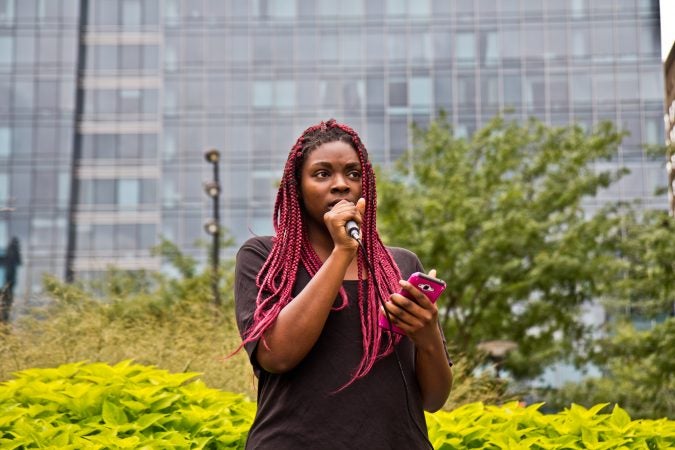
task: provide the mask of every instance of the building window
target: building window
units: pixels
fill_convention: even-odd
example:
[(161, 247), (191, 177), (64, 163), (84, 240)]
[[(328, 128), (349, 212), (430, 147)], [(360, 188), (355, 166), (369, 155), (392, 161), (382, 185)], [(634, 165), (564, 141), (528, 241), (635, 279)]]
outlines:
[(365, 99), (364, 84), (362, 80), (344, 80), (343, 85), (343, 104), (345, 111), (349, 114), (357, 114), (360, 112), (364, 97)]
[(410, 60), (414, 63), (429, 63), (432, 59), (432, 52), (431, 35), (426, 32), (411, 32), (409, 38)]
[(432, 81), (430, 77), (413, 77), (410, 81), (410, 103), (413, 108), (424, 110), (428, 110), (432, 105)]
[(91, 12), (93, 15), (93, 19), (88, 22), (94, 25), (118, 25), (119, 21), (119, 4), (118, 0), (100, 0), (96, 2), (90, 2)]
[(528, 110), (535, 110), (542, 113), (546, 105), (546, 88), (544, 76), (539, 74), (529, 74), (524, 79), (525, 89), (524, 94), (525, 104)]
[(406, 107), (408, 104), (408, 88), (407, 81), (402, 78), (398, 79), (393, 79), (389, 81), (389, 107)]
[(122, 25), (125, 26), (138, 27), (141, 23), (141, 5), (139, 0), (123, 0), (122, 7)]
[(116, 195), (115, 180), (95, 180), (94, 185), (94, 200), (95, 204), (100, 205), (111, 205), (116, 203)]
[(590, 104), (592, 100), (592, 93), (591, 78), (589, 74), (585, 73), (573, 73), (570, 80), (572, 99), (575, 104)]
[(277, 108), (282, 109), (292, 109), (295, 105), (295, 84), (293, 80), (280, 80), (275, 83), (275, 104)]
[[(366, 0), (344, 0), (340, 2), (340, 9), (339, 14), (343, 17), (351, 17), (360, 18), (364, 13), (364, 2), (368, 1), (368, 3), (378, 3)], [(421, 2), (424, 0), (418, 0)]]
[(296, 4), (294, 0), (268, 0), (268, 12), (270, 17), (276, 18), (287, 19), (295, 17), (297, 13), (296, 10)]
[(451, 112), (452, 108), (452, 77), (448, 74), (438, 73), (434, 79), (434, 97), (437, 109), (443, 108), (442, 109), (447, 112)]
[(431, 14), (431, 7), (430, 0), (408, 0), (408, 10), (410, 15), (420, 17), (429, 17)]
[(353, 30), (352, 34), (342, 35), (340, 39), (340, 48), (341, 62), (346, 63), (360, 63), (362, 59), (361, 56), (361, 42), (362, 40), (358, 30)]
[(149, 250), (156, 245), (157, 235), (157, 226), (154, 224), (139, 224), (138, 227), (138, 243), (137, 247), (141, 250)]
[(518, 75), (504, 75), (503, 80), (503, 84), (504, 106), (509, 107), (520, 108), (522, 100), (522, 90), (521, 77)]
[(0, 0), (0, 23), (7, 24), (12, 22), (14, 18), (14, 0)]
[(13, 62), (13, 54), (14, 56), (13, 47), (13, 36), (0, 36), (0, 67), (5, 66), (11, 66)]
[(269, 81), (254, 81), (253, 86), (253, 107), (258, 108), (271, 108), (273, 100), (272, 83)]
[(114, 234), (113, 236), (114, 227), (111, 225), (93, 225), (93, 250), (103, 251), (112, 250), (114, 247)]
[(118, 200), (118, 205), (123, 209), (132, 209), (138, 206), (139, 200), (139, 180), (135, 179), (120, 179), (118, 182), (117, 196)]
[(476, 88), (475, 83), (475, 77), (472, 75), (460, 75), (457, 80), (458, 84), (457, 88), (458, 104), (461, 107), (471, 107), (475, 105), (476, 101), (475, 92)]
[(520, 32), (517, 28), (507, 29), (502, 31), (501, 42), (501, 54), (505, 63), (519, 62), (521, 57)]
[(496, 73), (481, 73), (481, 87), (480, 91), (481, 99), (481, 103), (483, 107), (497, 107), (499, 104), (499, 88), (498, 90), (499, 82), (498, 77)]
[(574, 27), (572, 30), (572, 55), (578, 58), (587, 57), (589, 54), (590, 45), (589, 44), (590, 39), (589, 36), (589, 31), (585, 25), (580, 27)]
[(9, 199), (9, 179), (8, 174), (4, 173), (0, 173), (0, 207), (3, 207), (7, 206)]
[(12, 129), (8, 127), (4, 126), (0, 126), (0, 158), (9, 156), (11, 152), (11, 141)]
[(481, 54), (483, 61), (482, 61), (484, 66), (492, 66), (496, 65), (499, 59), (499, 48), (498, 33), (492, 30), (490, 31), (483, 31), (481, 34)]
[(597, 103), (613, 103), (616, 99), (616, 95), (614, 89), (614, 73), (602, 73), (594, 75), (594, 91)]
[(406, 6), (406, 0), (387, 0), (386, 4), (387, 14), (390, 15), (405, 15), (407, 7)]
[(462, 33), (457, 33), (455, 43), (455, 56), (459, 64), (472, 64), (475, 60), (475, 36), (473, 32), (460, 32)]

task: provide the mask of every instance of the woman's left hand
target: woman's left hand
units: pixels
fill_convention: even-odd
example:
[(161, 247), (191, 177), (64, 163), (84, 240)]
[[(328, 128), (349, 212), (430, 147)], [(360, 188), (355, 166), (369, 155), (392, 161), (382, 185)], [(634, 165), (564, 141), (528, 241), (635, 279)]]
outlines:
[[(453, 378), (442, 334), (438, 324), (438, 310), (435, 304), (428, 299), (425, 294), (406, 281), (400, 280), (403, 289), (409, 293), (414, 300), (409, 299), (399, 294), (392, 294), (389, 301), (384, 304), (389, 313), (393, 324), (402, 329), (413, 342), (416, 348), (416, 376), (422, 394), (423, 406), (426, 411), (433, 412), (441, 408), (446, 401), (452, 386)], [(430, 270), (429, 275), (436, 277), (436, 270)]]
[[(414, 300), (409, 299), (400, 294), (396, 293), (391, 295), (389, 301), (385, 303), (386, 310), (388, 311), (393, 324), (405, 331), (406, 335), (419, 347), (423, 346), (432, 345), (437, 342), (441, 338), (437, 323), (438, 317), (438, 310), (436, 305), (429, 300), (425, 294), (410, 283), (404, 280), (400, 280), (399, 284)], [(435, 277), (437, 271), (432, 269), (429, 273), (430, 276)]]

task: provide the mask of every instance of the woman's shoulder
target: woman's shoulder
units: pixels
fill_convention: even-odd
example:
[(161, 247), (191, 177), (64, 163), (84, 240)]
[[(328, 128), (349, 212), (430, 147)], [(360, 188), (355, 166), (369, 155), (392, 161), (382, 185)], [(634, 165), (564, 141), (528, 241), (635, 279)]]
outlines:
[(270, 253), (273, 246), (274, 240), (274, 236), (255, 236), (250, 238), (239, 248), (238, 253), (240, 254), (243, 252), (251, 252), (266, 256)]
[(400, 247), (392, 247), (386, 246), (387, 249), (391, 254), (402, 273), (407, 272), (413, 272), (419, 270), (422, 266), (417, 255), (413, 252), (407, 249)]

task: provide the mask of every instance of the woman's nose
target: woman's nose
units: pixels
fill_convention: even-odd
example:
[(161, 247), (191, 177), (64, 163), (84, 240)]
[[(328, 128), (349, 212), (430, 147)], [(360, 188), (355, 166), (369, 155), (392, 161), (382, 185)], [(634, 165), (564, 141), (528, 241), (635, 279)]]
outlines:
[(345, 177), (341, 175), (336, 175), (334, 179), (334, 182), (331, 189), (334, 192), (345, 192), (350, 190), (349, 185)]

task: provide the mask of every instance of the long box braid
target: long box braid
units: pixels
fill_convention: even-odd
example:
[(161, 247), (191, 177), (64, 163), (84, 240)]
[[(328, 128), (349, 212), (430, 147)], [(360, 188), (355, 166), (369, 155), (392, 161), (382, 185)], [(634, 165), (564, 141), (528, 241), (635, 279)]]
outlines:
[[(362, 169), (362, 195), (367, 202), (361, 228), (362, 240), (373, 266), (382, 299), (388, 299), (390, 294), (396, 291), (401, 274), (391, 254), (382, 243), (376, 228), (376, 209), (377, 205), (375, 175), (366, 149), (357, 133), (348, 126), (331, 120), (306, 128), (293, 146), (287, 159), (275, 203), (273, 221), (276, 235), (273, 241), (273, 246), (256, 279), (259, 290), (252, 325), (244, 334), (243, 343), (260, 340), (268, 348), (264, 338), (265, 331), (274, 323), (280, 312), (292, 299), (292, 292), (301, 263), (312, 277), (321, 268), (322, 262), (311, 245), (304, 222), (299, 193), (300, 173), (305, 157), (313, 150), (326, 143), (340, 141), (351, 145), (357, 152)], [(372, 277), (367, 277), (364, 290), (363, 276), (367, 268), (363, 254), (359, 252), (357, 261), (359, 282), (358, 299), (361, 321), (363, 356), (346, 387), (369, 372), (378, 359), (391, 353), (401, 337), (391, 335), (378, 326), (379, 303)], [(340, 292), (342, 303), (334, 310), (340, 310), (347, 306), (346, 292), (341, 287)]]

